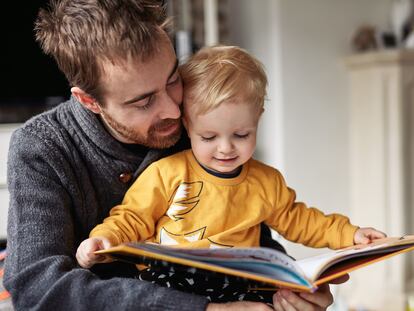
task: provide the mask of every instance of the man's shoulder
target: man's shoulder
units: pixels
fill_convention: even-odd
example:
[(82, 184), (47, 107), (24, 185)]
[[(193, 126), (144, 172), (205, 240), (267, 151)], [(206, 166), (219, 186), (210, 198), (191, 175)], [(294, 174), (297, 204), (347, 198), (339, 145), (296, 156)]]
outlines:
[(10, 147), (15, 149), (16, 151), (20, 149), (23, 151), (49, 148), (53, 145), (59, 144), (59, 141), (63, 141), (63, 133), (67, 131), (68, 126), (62, 120), (62, 116), (68, 114), (68, 103), (65, 102), (47, 111), (33, 117), (23, 124), (13, 132), (10, 143)]
[(27, 121), (20, 127), (15, 131), (15, 135), (26, 135), (30, 134), (41, 137), (50, 133), (62, 130), (65, 127), (61, 120), (61, 116), (68, 113), (68, 101), (62, 103), (55, 107), (51, 109), (33, 117)]

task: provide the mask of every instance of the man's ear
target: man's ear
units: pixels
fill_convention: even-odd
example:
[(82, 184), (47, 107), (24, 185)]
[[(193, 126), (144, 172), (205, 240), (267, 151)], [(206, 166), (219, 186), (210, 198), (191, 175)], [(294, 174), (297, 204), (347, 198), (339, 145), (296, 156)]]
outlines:
[(86, 108), (96, 114), (100, 114), (101, 112), (101, 108), (96, 100), (90, 95), (78, 87), (72, 87), (71, 90), (72, 95)]

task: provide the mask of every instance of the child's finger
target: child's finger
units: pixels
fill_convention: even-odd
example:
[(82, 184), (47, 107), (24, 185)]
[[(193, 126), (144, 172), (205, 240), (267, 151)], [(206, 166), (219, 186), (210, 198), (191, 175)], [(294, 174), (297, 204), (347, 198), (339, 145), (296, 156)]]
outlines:
[(386, 236), (386, 234), (380, 231), (376, 230), (373, 232), (373, 237), (377, 239), (381, 238), (385, 238)]
[(382, 232), (372, 228), (367, 228), (364, 233), (365, 235), (366, 236), (372, 240), (375, 239), (385, 238), (386, 236), (386, 234)]
[(78, 260), (79, 265), (84, 268), (90, 268), (91, 266), (91, 265), (87, 258), (82, 255), (82, 256), (79, 257)]

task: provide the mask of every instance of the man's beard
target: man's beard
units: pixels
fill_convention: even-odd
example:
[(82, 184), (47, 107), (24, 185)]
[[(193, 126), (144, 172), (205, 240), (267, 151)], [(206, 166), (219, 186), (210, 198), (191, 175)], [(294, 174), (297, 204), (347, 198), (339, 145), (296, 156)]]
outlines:
[[(170, 147), (177, 143), (181, 136), (182, 127), (180, 119), (169, 119), (163, 120), (155, 124), (151, 125), (148, 130), (147, 137), (129, 128), (118, 122), (109, 115), (102, 111), (101, 112), (103, 118), (113, 131), (114, 131), (119, 135), (126, 139), (131, 143), (142, 145), (151, 148), (162, 149)], [(167, 136), (157, 135), (158, 131), (169, 127), (178, 124), (177, 130), (173, 133)]]

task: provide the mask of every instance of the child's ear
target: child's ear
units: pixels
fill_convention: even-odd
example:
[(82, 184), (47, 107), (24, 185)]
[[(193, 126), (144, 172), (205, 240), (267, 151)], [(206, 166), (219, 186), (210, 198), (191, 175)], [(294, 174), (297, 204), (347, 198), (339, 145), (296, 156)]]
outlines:
[(100, 114), (101, 112), (101, 108), (96, 100), (90, 95), (78, 87), (72, 87), (71, 90), (72, 95), (86, 108), (96, 114)]

